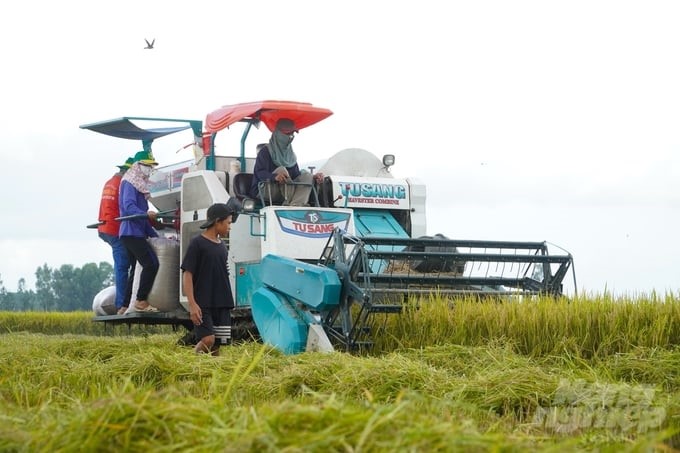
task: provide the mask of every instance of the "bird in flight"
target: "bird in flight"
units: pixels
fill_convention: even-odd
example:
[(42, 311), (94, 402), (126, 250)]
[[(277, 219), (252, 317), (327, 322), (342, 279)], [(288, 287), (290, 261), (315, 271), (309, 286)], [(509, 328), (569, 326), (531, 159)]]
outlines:
[(154, 47), (155, 39), (156, 38), (152, 39), (151, 44), (146, 38), (145, 41), (147, 45), (144, 49), (153, 49)]

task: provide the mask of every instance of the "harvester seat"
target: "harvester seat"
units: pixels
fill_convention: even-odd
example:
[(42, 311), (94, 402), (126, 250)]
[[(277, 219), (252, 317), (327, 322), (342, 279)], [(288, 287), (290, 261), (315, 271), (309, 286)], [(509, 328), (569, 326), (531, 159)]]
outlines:
[(233, 178), (233, 194), (239, 201), (243, 201), (244, 198), (248, 198), (250, 189), (252, 183), (253, 173), (237, 173)]

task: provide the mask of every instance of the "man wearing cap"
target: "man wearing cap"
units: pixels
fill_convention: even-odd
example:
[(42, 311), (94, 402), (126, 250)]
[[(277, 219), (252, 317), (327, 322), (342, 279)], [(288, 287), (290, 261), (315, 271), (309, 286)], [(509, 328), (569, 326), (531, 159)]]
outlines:
[(210, 353), (218, 356), (220, 345), (229, 343), (231, 339), (231, 311), (235, 307), (229, 278), (228, 259), (228, 251), (221, 239), (227, 236), (238, 215), (238, 202), (232, 197), (227, 204), (217, 202), (208, 208), (206, 221), (199, 227), (205, 230), (192, 239), (188, 247), (181, 265), (183, 290), (188, 300), (190, 316), (194, 326), (194, 336), (198, 341), (195, 347), (195, 353)]
[[(257, 155), (253, 173), (254, 175), (250, 191), (250, 196), (258, 200), (261, 194), (267, 204), (280, 204), (294, 206), (308, 206), (313, 181), (319, 182), (324, 177), (320, 172), (313, 176), (308, 172), (301, 172), (298, 165), (296, 156), (291, 145), (294, 135), (298, 131), (293, 120), (286, 118), (281, 118), (277, 122), (268, 144), (262, 146)], [(260, 193), (259, 186), (260, 182), (264, 183)]]
[[(149, 187), (149, 178), (153, 172), (153, 167), (158, 165), (150, 151), (140, 151), (135, 155), (133, 165), (125, 174), (122, 179), (119, 192), (119, 208), (121, 217), (132, 217), (121, 221), (119, 236), (131, 258), (132, 262), (138, 261), (142, 267), (139, 283), (134, 302), (125, 313), (138, 312), (156, 312), (159, 310), (151, 305), (146, 301), (152, 288), (159, 266), (157, 255), (146, 239), (150, 237), (159, 237), (150, 223), (156, 221), (156, 212), (149, 210), (148, 200), (150, 196)], [(132, 271), (129, 279), (131, 283), (134, 273)], [(130, 293), (133, 288), (130, 283)]]
[(126, 295), (130, 265), (131, 265), (127, 250), (119, 238), (120, 222), (115, 219), (119, 217), (119, 189), (123, 175), (132, 166), (133, 158), (128, 158), (124, 164), (117, 166), (119, 170), (104, 185), (102, 192), (99, 209), (99, 217), (98, 234), (101, 239), (111, 246), (114, 266), (114, 278), (116, 291), (115, 306), (118, 314), (124, 313), (127, 308), (130, 295)]

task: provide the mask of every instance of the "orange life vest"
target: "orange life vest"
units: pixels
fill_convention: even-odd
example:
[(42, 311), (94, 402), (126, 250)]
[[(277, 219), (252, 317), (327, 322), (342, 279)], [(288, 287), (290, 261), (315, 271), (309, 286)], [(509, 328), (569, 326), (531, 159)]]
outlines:
[(119, 187), (121, 182), (122, 176), (117, 173), (106, 182), (103, 188), (101, 198), (98, 220), (104, 223), (97, 228), (99, 232), (115, 236), (119, 235), (120, 222), (115, 220), (119, 215)]

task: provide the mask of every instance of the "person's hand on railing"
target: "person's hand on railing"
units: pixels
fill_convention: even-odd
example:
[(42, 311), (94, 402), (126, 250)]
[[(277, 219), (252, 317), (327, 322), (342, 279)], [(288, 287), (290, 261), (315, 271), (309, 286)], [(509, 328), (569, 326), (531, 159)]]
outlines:
[(280, 184), (284, 184), (288, 179), (288, 177), (283, 173), (279, 173), (275, 174), (275, 181)]
[(291, 181), (290, 175), (285, 167), (279, 167), (274, 170), (273, 175), (274, 173), (274, 179), (277, 183), (282, 184), (286, 183)]

